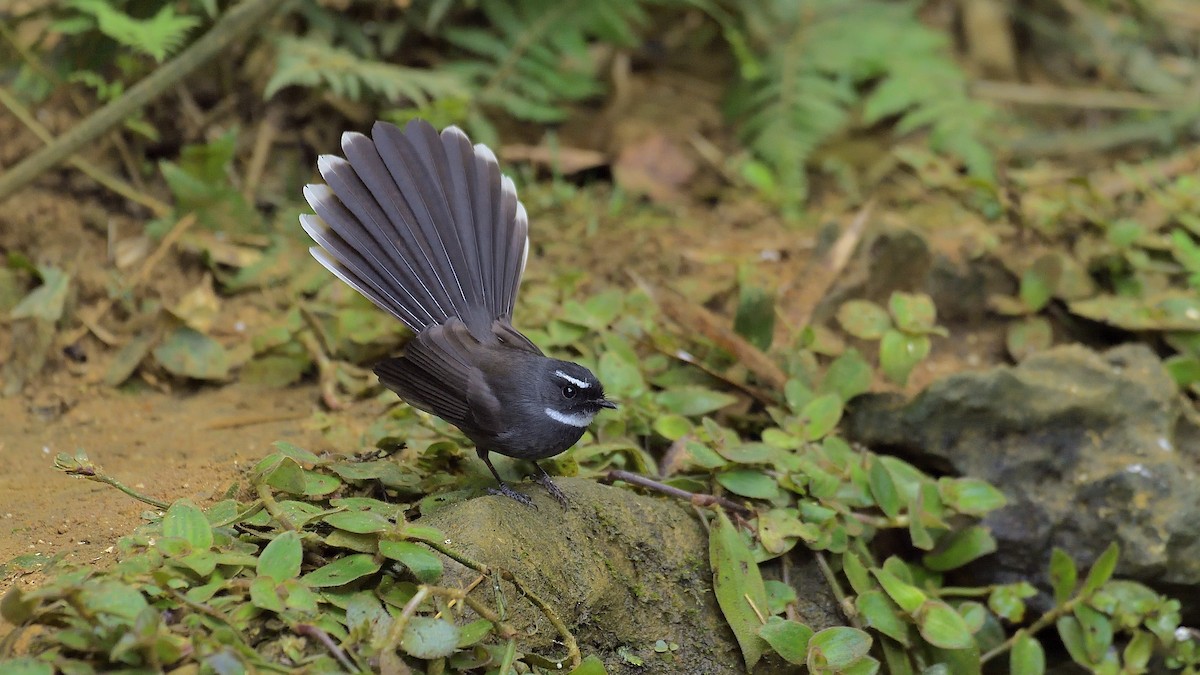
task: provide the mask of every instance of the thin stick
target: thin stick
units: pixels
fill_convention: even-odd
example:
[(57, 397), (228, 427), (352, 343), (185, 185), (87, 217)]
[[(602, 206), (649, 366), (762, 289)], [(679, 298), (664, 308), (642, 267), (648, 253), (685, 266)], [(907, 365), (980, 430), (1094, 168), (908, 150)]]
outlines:
[(232, 44), (259, 28), (261, 23), (271, 16), (284, 4), (285, 0), (244, 0), (223, 15), (207, 33), (173, 59), (127, 90), (125, 94), (104, 106), (53, 143), (43, 148), (0, 176), (0, 203), (4, 202), (24, 186), (101, 136), (182, 80), (193, 71), (213, 58), (227, 51)]
[(283, 529), (291, 531), (298, 531), (298, 529), (282, 511), (269, 486), (264, 483), (260, 483), (255, 487), (263, 506), (268, 512), (279, 524)]
[[(135, 289), (142, 279), (146, 277), (163, 258), (166, 253), (183, 234), (197, 221), (196, 213), (189, 213), (180, 219), (160, 242), (158, 246), (143, 262), (137, 271), (126, 280), (121, 289), (122, 293)], [(116, 300), (112, 298), (107, 298), (97, 306), (96, 310), (80, 320), (83, 326), (65, 335), (62, 339), (62, 344), (73, 344), (85, 335), (93, 327), (99, 327), (99, 321), (102, 317), (106, 316), (115, 304)]]
[(575, 638), (561, 619), (549, 604), (530, 590), (514, 575), (508, 571), (502, 571), (501, 574), (503, 578), (511, 583), (539, 609), (559, 633), (568, 651), (567, 657), (570, 661), (572, 670), (581, 664), (581, 654)]
[(344, 650), (337, 644), (332, 639), (325, 631), (315, 625), (302, 623), (294, 626), (294, 630), (297, 634), (315, 639), (323, 645), (348, 672), (352, 673), (362, 671), (348, 657)]
[(719, 496), (691, 492), (665, 484), (642, 475), (622, 470), (613, 469), (606, 472), (602, 482), (610, 483), (619, 480), (650, 489), (687, 501), (695, 506), (702, 507), (720, 506), (744, 516), (750, 515), (752, 510), (740, 504)]
[(217, 430), (234, 428), (286, 421), (305, 419), (312, 414), (308, 411), (302, 412), (270, 413), (250, 414), (219, 418), (203, 426), (207, 430)]
[[(88, 160), (77, 156), (72, 156), (66, 161), (101, 185), (115, 193), (150, 210), (156, 217), (162, 217), (171, 213), (171, 206), (147, 194), (119, 178), (108, 173)], [(22, 104), (18, 99), (10, 94), (7, 89), (0, 87), (0, 104), (9, 109), (17, 119), (29, 129), (47, 146), (54, 142), (54, 137)]]
[(254, 205), (257, 191), (275, 140), (279, 133), (280, 119), (282, 115), (281, 107), (270, 105), (267, 110), (265, 115), (258, 127), (251, 155), (246, 170), (242, 193), (247, 203)]
[[(825, 261), (808, 265), (800, 275), (787, 284), (781, 294), (780, 307), (795, 308), (783, 317), (795, 331), (809, 326), (818, 303), (825, 298), (848, 264), (864, 233), (865, 227), (874, 208), (875, 200), (871, 199), (866, 202), (853, 217), (849, 225), (830, 250)], [(812, 291), (805, 294), (813, 300), (805, 303), (787, 299), (799, 286), (798, 279), (803, 279), (804, 286)]]
[(169, 509), (170, 504), (138, 492), (127, 486), (103, 472), (102, 468), (92, 462), (82, 453), (72, 456), (62, 453), (55, 457), (54, 464), (55, 468), (69, 475), (101, 483), (115, 488), (127, 495), (161, 510)]
[(777, 390), (782, 391), (788, 379), (786, 373), (767, 355), (739, 335), (728, 326), (728, 320), (691, 301), (677, 292), (668, 288), (656, 288), (640, 277), (631, 273), (631, 277), (667, 317), (686, 330), (693, 331), (710, 340), (732, 355), (752, 372)]

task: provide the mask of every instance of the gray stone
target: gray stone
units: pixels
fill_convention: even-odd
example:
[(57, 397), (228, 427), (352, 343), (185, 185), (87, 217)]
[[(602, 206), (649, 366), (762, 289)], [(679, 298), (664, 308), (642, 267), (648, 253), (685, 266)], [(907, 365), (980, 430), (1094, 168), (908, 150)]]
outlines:
[[(610, 673), (728, 673), (743, 670), (740, 651), (714, 599), (706, 533), (695, 514), (675, 501), (649, 497), (586, 480), (558, 478), (556, 482), (571, 501), (566, 510), (536, 485), (519, 487), (536, 500), (536, 510), (505, 497), (487, 496), (450, 504), (422, 518), (421, 522), (438, 528), (450, 538), (450, 546), (493, 568), (510, 572), (554, 609), (578, 640), (582, 653), (600, 655)], [(510, 623), (519, 631), (519, 649), (561, 658), (566, 652), (546, 616), (506, 581), (500, 585)], [(475, 571), (450, 562), (444, 584), (464, 585), (478, 576)], [(679, 645), (678, 651), (660, 654), (653, 649), (659, 639)], [(496, 600), (486, 583), (474, 592), (491, 607)], [(645, 661), (642, 667), (632, 666), (622, 654), (631, 654)]]
[(1000, 543), (999, 553), (975, 566), (996, 581), (1043, 579), (1052, 546), (1062, 547), (1083, 566), (1091, 563), (1114, 539), (1122, 547), (1118, 574), (1157, 586), (1200, 583), (1200, 488), (1197, 484), (1198, 449), (1194, 409), (1180, 396), (1157, 356), (1146, 346), (1131, 344), (1100, 354), (1079, 346), (1061, 347), (1030, 357), (1017, 366), (951, 376), (934, 384), (910, 402), (877, 395), (857, 400), (846, 420), (847, 435), (879, 451), (893, 451), (927, 469), (987, 479), (1008, 495), (1009, 504), (984, 520)]

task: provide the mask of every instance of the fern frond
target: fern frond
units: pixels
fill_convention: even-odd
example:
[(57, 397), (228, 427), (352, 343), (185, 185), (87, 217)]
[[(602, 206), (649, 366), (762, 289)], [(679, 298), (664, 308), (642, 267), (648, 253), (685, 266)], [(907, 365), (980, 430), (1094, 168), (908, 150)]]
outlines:
[(501, 108), (516, 118), (546, 123), (565, 118), (563, 103), (583, 99), (599, 93), (600, 87), (588, 48), (596, 40), (626, 45), (636, 42), (636, 28), (646, 22), (647, 17), (638, 0), (516, 0), (512, 2), (483, 2), (481, 7), (488, 20), (488, 28), (452, 28), (443, 33), (447, 41), (478, 58), (449, 64), (476, 88), (475, 101), (480, 105)]
[(912, 5), (875, 0), (768, 0), (743, 6), (742, 25), (724, 31), (743, 63), (742, 71), (758, 75), (733, 90), (726, 112), (740, 123), (741, 136), (751, 150), (775, 169), (786, 210), (794, 210), (806, 197), (807, 183), (805, 168), (814, 151), (853, 122), (857, 111), (866, 125), (894, 117), (897, 134), (926, 130), (931, 147), (959, 158), (975, 176), (991, 177), (993, 157), (983, 140), (991, 109), (967, 97), (965, 76), (951, 59), (945, 37), (919, 23)]
[(420, 106), (426, 105), (432, 100), (466, 95), (466, 88), (458, 75), (444, 70), (426, 70), (399, 66), (361, 58), (347, 50), (332, 46), (314, 37), (300, 38), (287, 36), (277, 39), (276, 70), (265, 88), (264, 97), (269, 98), (287, 86), (298, 85), (310, 87), (325, 86), (333, 93), (351, 100), (359, 100), (368, 92), (394, 103), (404, 99)]
[(192, 16), (181, 16), (176, 14), (174, 8), (169, 4), (164, 5), (152, 18), (138, 19), (122, 12), (106, 0), (68, 0), (67, 5), (94, 20), (97, 29), (124, 47), (145, 53), (160, 62), (182, 46), (190, 30), (200, 24), (200, 19)]

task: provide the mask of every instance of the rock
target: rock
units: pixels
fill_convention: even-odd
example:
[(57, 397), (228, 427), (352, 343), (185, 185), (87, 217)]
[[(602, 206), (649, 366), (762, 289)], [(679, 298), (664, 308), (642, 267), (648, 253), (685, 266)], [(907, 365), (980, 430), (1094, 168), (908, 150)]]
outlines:
[[(604, 661), (608, 673), (686, 673), (700, 675), (743, 671), (742, 656), (714, 598), (706, 532), (694, 513), (676, 501), (650, 497), (587, 480), (559, 478), (555, 481), (571, 501), (566, 510), (537, 486), (527, 485), (520, 488), (536, 500), (536, 511), (505, 497), (489, 496), (453, 503), (422, 517), (421, 523), (437, 527), (450, 539), (449, 546), (497, 570), (507, 570), (552, 607), (576, 638), (583, 655), (596, 654)], [(566, 652), (553, 627), (542, 612), (506, 581), (500, 587), (510, 622), (519, 633), (518, 649), (560, 659)], [(478, 576), (475, 571), (448, 560), (444, 585), (466, 585)], [(485, 582), (475, 591), (482, 602), (496, 607), (496, 600)], [(657, 640), (677, 644), (679, 649), (658, 654), (654, 648)], [(642, 659), (643, 666), (631, 665), (629, 656)]]
[(846, 420), (847, 435), (877, 450), (892, 449), (926, 469), (987, 479), (1008, 495), (1009, 504), (985, 519), (999, 543), (999, 553), (976, 566), (976, 570), (999, 582), (1027, 579), (1044, 580), (1052, 546), (1064, 548), (1082, 566), (1088, 565), (1114, 540), (1122, 547), (1118, 574), (1156, 586), (1200, 584), (1200, 487), (1195, 479), (1200, 452), (1193, 417), (1157, 356), (1148, 347), (1130, 344), (1099, 354), (1079, 346), (1056, 348), (1030, 357), (1017, 366), (955, 375), (935, 383), (908, 404), (883, 396), (859, 398)]
[[(451, 504), (426, 516), (421, 522), (438, 528), (451, 540), (450, 546), (495, 569), (509, 571), (555, 610), (578, 640), (583, 654), (598, 654), (611, 672), (718, 673), (737, 671), (742, 660), (735, 640), (714, 600), (705, 531), (694, 516), (678, 504), (585, 480), (560, 478), (555, 480), (571, 502), (565, 510), (539, 487), (528, 484), (520, 489), (536, 499), (536, 511), (505, 497), (487, 496)], [(557, 633), (543, 614), (506, 581), (501, 588), (510, 623), (520, 632), (519, 648), (555, 658), (565, 653)], [(467, 584), (477, 576), (477, 572), (450, 562), (444, 584)], [(653, 650), (656, 640), (679, 644), (679, 650), (660, 655)], [(635, 669), (620, 652), (642, 658), (645, 666)], [(491, 590), (480, 587), (481, 600), (495, 607)]]

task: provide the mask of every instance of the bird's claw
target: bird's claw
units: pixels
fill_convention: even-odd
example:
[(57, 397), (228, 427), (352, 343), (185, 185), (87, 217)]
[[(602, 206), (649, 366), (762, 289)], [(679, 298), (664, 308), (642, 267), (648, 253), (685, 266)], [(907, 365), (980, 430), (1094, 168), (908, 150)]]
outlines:
[(487, 492), (494, 495), (503, 496), (510, 498), (524, 505), (537, 509), (536, 505), (531, 497), (525, 494), (512, 489), (507, 483), (499, 482), (499, 488), (488, 488)]
[(569, 501), (566, 495), (554, 482), (549, 474), (542, 470), (539, 476), (535, 478), (536, 482), (540, 485), (566, 509), (569, 505)]

